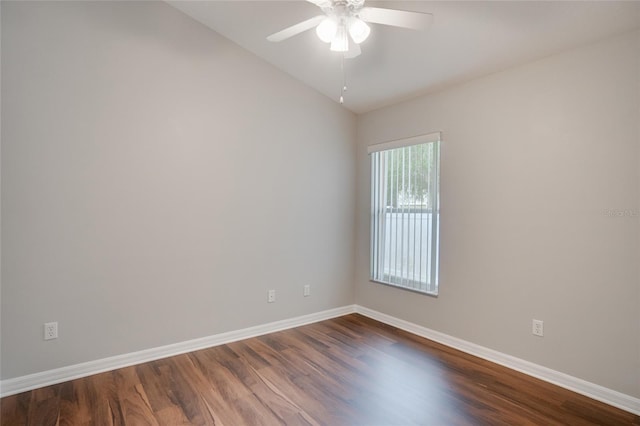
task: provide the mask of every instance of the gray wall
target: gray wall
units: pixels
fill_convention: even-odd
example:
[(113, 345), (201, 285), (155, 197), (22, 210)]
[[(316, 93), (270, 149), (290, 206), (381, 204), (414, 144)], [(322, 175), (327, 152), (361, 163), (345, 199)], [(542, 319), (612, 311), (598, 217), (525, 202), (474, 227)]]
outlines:
[[(636, 32), (483, 78), (455, 88), (359, 116), (356, 303), (640, 398), (640, 326), (639, 227), (640, 189), (639, 185), (640, 111), (640, 33)], [(435, 131), (443, 131), (441, 205), (441, 272), (438, 299), (368, 282), (369, 224), (369, 167), (366, 145)], [(531, 318), (544, 320), (545, 336), (541, 338), (531, 335)], [(606, 210), (628, 211), (632, 216), (610, 217)]]
[[(52, 3), (2, 2), (2, 379), (298, 316), (353, 303), (355, 116), (164, 3), (88, 2)], [(58, 320), (60, 338), (46, 343), (42, 338), (42, 324)], [(267, 289), (277, 289), (277, 303), (266, 304)], [(312, 297), (302, 298), (303, 284), (312, 285)]]

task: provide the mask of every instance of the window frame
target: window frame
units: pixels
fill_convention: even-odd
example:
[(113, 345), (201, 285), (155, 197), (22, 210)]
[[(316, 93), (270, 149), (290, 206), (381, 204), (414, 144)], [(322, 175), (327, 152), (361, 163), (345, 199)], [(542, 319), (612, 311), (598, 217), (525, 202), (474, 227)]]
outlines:
[[(440, 175), (441, 161), (441, 149), (442, 141), (441, 132), (435, 132), (402, 139), (394, 140), (368, 146), (367, 151), (370, 157), (370, 184), (371, 198), (370, 205), (371, 209), (370, 220), (370, 281), (381, 284), (434, 297), (438, 297), (439, 289), (440, 231), (440, 195), (441, 179)], [(402, 275), (406, 274), (402, 264), (398, 282), (386, 281), (380, 278), (380, 260), (385, 258), (379, 254), (380, 246), (385, 244), (379, 241), (381, 234), (387, 232), (381, 227), (386, 226), (386, 214), (389, 206), (380, 207), (379, 199), (384, 187), (380, 182), (386, 179), (386, 173), (381, 173), (378, 159), (378, 168), (375, 163), (373, 154), (391, 150), (430, 143), (435, 143), (435, 155), (431, 162), (434, 172), (434, 190), (433, 205), (431, 209), (430, 225), (426, 239), (431, 239), (434, 249), (427, 259), (431, 274), (424, 282), (421, 275), (419, 281), (415, 281), (415, 266), (410, 267), (414, 269), (414, 280), (407, 279), (404, 285)], [(407, 225), (408, 239), (413, 235), (415, 245), (417, 231), (410, 232), (410, 225)], [(415, 287), (415, 283), (424, 284), (424, 289)], [(381, 221), (381, 211), (384, 212), (385, 218)], [(382, 277), (385, 276), (383, 265)], [(410, 280), (414, 285), (408, 285)], [(404, 234), (404, 221), (402, 230)], [(424, 220), (421, 216), (420, 221)]]

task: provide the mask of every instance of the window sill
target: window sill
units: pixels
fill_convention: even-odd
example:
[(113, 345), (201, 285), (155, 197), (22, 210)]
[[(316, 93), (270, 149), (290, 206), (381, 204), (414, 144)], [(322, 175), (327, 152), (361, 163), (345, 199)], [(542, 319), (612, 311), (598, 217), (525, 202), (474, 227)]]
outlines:
[(425, 291), (408, 287), (400, 286), (396, 284), (380, 281), (372, 279), (369, 279), (370, 282), (383, 285), (394, 288), (424, 295), (436, 298), (438, 297), (438, 292), (433, 292)]

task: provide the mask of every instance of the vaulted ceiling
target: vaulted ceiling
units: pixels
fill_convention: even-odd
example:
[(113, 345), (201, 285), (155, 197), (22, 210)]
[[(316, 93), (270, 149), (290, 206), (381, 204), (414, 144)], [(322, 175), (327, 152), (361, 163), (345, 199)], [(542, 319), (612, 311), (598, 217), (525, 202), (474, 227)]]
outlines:
[[(343, 106), (359, 114), (422, 94), (439, 90), (445, 87), (531, 61), (617, 34), (640, 28), (640, 2), (574, 1), (508, 1), (502, 2), (468, 1), (367, 1), (365, 5), (432, 13), (433, 20), (429, 30), (421, 32), (372, 24), (371, 36), (362, 44), (362, 55), (345, 61), (348, 89)], [(171, 5), (337, 102), (343, 78), (340, 54), (329, 51), (329, 46), (320, 41), (313, 30), (304, 33), (279, 43), (268, 42), (266, 36), (322, 12), (318, 7), (306, 1), (237, 1), (167, 1)]]

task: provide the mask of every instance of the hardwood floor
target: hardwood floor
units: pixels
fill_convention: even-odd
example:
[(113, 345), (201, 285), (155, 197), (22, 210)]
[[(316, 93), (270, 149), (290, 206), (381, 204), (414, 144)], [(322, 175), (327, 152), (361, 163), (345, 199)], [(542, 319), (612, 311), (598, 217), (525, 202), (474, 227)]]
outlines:
[(359, 315), (353, 314), (323, 322), (92, 376), (4, 398), (0, 401), (2, 425), (341, 425), (516, 425), (525, 424), (548, 425), (640, 425), (640, 417), (611, 407), (522, 374), (410, 334)]

